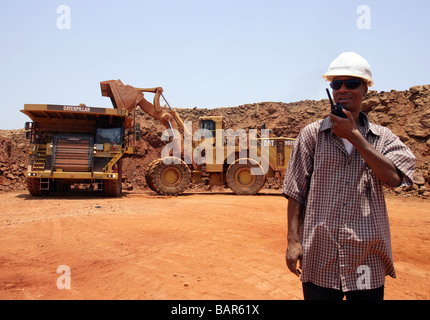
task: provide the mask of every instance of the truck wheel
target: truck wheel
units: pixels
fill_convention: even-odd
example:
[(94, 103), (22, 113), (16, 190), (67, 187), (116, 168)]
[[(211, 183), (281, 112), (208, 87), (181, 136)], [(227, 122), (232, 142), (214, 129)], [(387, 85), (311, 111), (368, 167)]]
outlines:
[(30, 195), (35, 196), (42, 196), (44, 191), (40, 190), (40, 178), (28, 178), (27, 180), (26, 178), (27, 187), (29, 191)]
[[(239, 159), (232, 163), (229, 167), (226, 174), (226, 180), (229, 187), (235, 194), (240, 195), (253, 195), (258, 193), (265, 184), (265, 175), (261, 174), (257, 175), (251, 175), (251, 169), (255, 168), (263, 171), (261, 165), (254, 160), (250, 159)], [(247, 162), (242, 164), (238, 161)]]
[(181, 159), (173, 157), (167, 157), (162, 159), (158, 159), (152, 170), (150, 177), (152, 185), (157, 193), (164, 195), (176, 196), (181, 194), (188, 188), (190, 181), (191, 177), (191, 173), (189, 167)]
[(107, 196), (115, 197), (120, 195), (122, 190), (122, 168), (121, 159), (118, 163), (118, 178), (116, 179), (107, 179), (103, 180), (103, 186), (104, 194)]
[(154, 187), (152, 182), (151, 175), (153, 171), (154, 167), (155, 167), (159, 160), (160, 159), (156, 159), (149, 164), (145, 173), (145, 180), (147, 184), (147, 185), (151, 190), (156, 191)]

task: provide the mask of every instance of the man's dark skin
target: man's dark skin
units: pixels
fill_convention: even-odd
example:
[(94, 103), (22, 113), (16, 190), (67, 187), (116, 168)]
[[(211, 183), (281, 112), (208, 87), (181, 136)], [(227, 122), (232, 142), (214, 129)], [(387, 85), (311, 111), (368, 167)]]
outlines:
[[(335, 103), (340, 102), (343, 106), (347, 119), (330, 114), (333, 130), (338, 137), (347, 139), (361, 155), (376, 176), (388, 185), (394, 187), (400, 186), (402, 179), (402, 174), (393, 164), (390, 160), (381, 154), (371, 146), (359, 131), (361, 125), (359, 119), (363, 100), (367, 94), (367, 86), (364, 81), (357, 89), (347, 89), (344, 83), (339, 90), (333, 90), (333, 95)], [(303, 205), (293, 198), (288, 198), (288, 243), (286, 255), (286, 263), (290, 271), (300, 277), (297, 265), (298, 261), (301, 269), (302, 250), (302, 246), (299, 239), (299, 217)], [(338, 76), (332, 80), (342, 80), (355, 79), (357, 78), (346, 76)]]

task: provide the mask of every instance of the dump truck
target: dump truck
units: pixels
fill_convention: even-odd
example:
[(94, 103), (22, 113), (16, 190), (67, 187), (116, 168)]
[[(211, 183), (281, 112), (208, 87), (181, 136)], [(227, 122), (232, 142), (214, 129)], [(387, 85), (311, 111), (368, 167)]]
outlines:
[(110, 196), (117, 196), (121, 193), (122, 183), (122, 158), (128, 154), (133, 154), (133, 139), (127, 138), (126, 129), (132, 132), (134, 137), (139, 133), (135, 130), (130, 130), (133, 121), (130, 114), (125, 110), (107, 108), (91, 107), (82, 104), (77, 106), (67, 105), (33, 104), (25, 104), (22, 112), (28, 116), (32, 121), (26, 123), (25, 128), (27, 137), (30, 141), (28, 164), (26, 175), (27, 188), (32, 196), (39, 196), (57, 191), (62, 192), (69, 191), (72, 185), (85, 184), (95, 190), (99, 190)]

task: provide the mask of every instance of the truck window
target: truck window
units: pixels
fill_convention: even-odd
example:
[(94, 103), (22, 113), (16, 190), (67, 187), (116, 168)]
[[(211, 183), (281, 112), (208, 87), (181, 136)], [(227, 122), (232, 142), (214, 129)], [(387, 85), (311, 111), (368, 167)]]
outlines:
[(122, 128), (120, 127), (118, 128), (97, 128), (96, 133), (96, 144), (111, 143), (122, 144)]

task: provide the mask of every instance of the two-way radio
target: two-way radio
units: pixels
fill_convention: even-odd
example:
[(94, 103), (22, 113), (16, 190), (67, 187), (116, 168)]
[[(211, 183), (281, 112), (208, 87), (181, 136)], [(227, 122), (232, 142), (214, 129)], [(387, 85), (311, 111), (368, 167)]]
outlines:
[(344, 107), (338, 102), (336, 105), (334, 104), (331, 96), (330, 93), (329, 89), (326, 89), (327, 93), (328, 96), (331, 104), (331, 113), (339, 117), (343, 118), (347, 118), (346, 114), (343, 111)]

